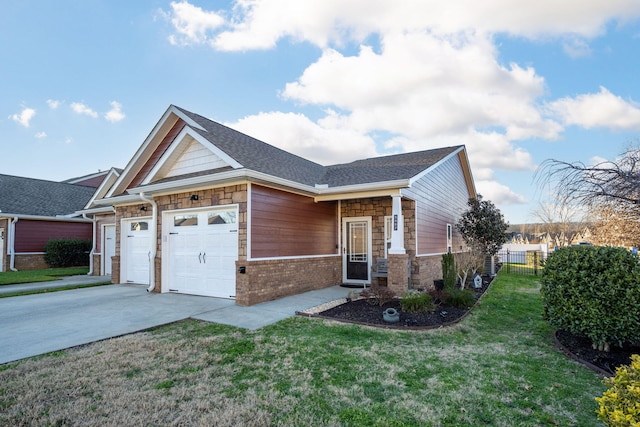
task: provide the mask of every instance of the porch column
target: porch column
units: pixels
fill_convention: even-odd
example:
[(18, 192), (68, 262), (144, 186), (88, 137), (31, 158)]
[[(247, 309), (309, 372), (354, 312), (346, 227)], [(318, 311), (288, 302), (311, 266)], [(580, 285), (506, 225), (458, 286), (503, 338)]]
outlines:
[(390, 254), (407, 254), (404, 245), (404, 219), (402, 211), (401, 195), (392, 195), (392, 232), (391, 247), (388, 252)]

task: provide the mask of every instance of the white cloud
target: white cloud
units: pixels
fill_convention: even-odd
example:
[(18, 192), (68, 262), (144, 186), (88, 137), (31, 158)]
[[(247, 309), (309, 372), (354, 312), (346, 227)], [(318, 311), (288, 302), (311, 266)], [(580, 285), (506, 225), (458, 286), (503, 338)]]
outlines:
[(246, 117), (234, 123), (229, 123), (228, 126), (297, 155), (321, 164), (333, 164), (352, 161), (356, 159), (377, 156), (374, 139), (353, 130), (330, 127), (326, 127), (319, 123), (314, 122), (301, 114), (270, 112)]
[(640, 16), (637, 0), (565, 0), (561, 2), (546, 0), (525, 3), (508, 0), (489, 0), (471, 3), (467, 0), (404, 0), (401, 5), (385, 0), (264, 0), (236, 0), (233, 9), (234, 15), (225, 23), (221, 14), (203, 10), (185, 1), (172, 4), (171, 21), (177, 34), (173, 37), (188, 43), (200, 43), (210, 40), (209, 31), (221, 28), (221, 32), (212, 37), (214, 47), (221, 50), (243, 50), (272, 48), (281, 39), (287, 37), (323, 47), (346, 40), (361, 41), (371, 34), (410, 31), (428, 28), (435, 34), (452, 34), (471, 30), (489, 33), (504, 33), (532, 38), (570, 34), (586, 37), (592, 37), (604, 32), (606, 24), (613, 19), (622, 21)]
[(495, 205), (508, 205), (525, 204), (529, 202), (525, 197), (516, 193), (508, 187), (495, 181), (488, 181), (476, 180), (475, 183), (477, 192), (483, 196), (483, 199), (492, 201)]
[(85, 115), (95, 118), (99, 117), (98, 116), (98, 113), (94, 111), (94, 110), (82, 103), (75, 102), (71, 104), (71, 108), (74, 112), (78, 114)]
[(43, 139), (47, 137), (47, 136), (46, 132), (42, 131), (39, 132), (35, 134), (35, 136), (38, 139)]
[(165, 14), (170, 20), (177, 34), (170, 35), (169, 39), (170, 43), (176, 45), (185, 45), (194, 43), (198, 44), (207, 42), (209, 38), (208, 34), (219, 27), (224, 24), (224, 19), (219, 15), (214, 12), (208, 12), (199, 7), (193, 5), (187, 1), (171, 2), (171, 12)]
[(620, 97), (613, 94), (604, 87), (600, 87), (600, 93), (578, 95), (574, 98), (563, 98), (548, 104), (548, 109), (559, 117), (565, 125), (576, 125), (588, 129), (599, 127), (621, 130), (640, 130), (640, 105), (632, 101), (626, 101)]
[(60, 106), (61, 102), (58, 100), (49, 99), (46, 101), (49, 108), (54, 110), (58, 108)]
[(581, 38), (572, 37), (563, 41), (563, 49), (567, 55), (572, 58), (576, 58), (590, 56), (592, 52), (590, 47), (587, 41)]
[(20, 113), (16, 113), (8, 117), (12, 120), (24, 127), (29, 127), (31, 119), (36, 115), (36, 110), (32, 108), (25, 107)]
[(111, 101), (110, 104), (112, 108), (104, 116), (106, 120), (112, 123), (118, 122), (124, 119), (126, 116), (122, 111), (122, 105), (116, 101)]

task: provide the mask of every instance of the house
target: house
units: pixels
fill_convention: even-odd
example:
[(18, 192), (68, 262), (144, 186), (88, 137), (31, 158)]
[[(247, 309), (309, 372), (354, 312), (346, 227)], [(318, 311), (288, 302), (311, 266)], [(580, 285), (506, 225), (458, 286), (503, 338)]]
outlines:
[(49, 239), (64, 238), (92, 239), (91, 220), (76, 216), (74, 212), (83, 207), (92, 196), (96, 189), (90, 186), (65, 183), (0, 174), (0, 271), (23, 270), (49, 268), (44, 259), (44, 248)]
[[(92, 201), (93, 208), (115, 208), (115, 254), (111, 260), (113, 283), (145, 283), (150, 291), (183, 293), (235, 299), (238, 305), (250, 305), (298, 293), (343, 283), (368, 285), (380, 279), (398, 294), (412, 287), (425, 287), (441, 276), (441, 253), (462, 250), (462, 240), (453, 225), (467, 206), (468, 199), (476, 195), (465, 147), (460, 146), (360, 160), (352, 163), (324, 166), (299, 157), (176, 106), (168, 108), (114, 183), (103, 196)], [(374, 277), (373, 270), (380, 258), (387, 260), (387, 277)]]

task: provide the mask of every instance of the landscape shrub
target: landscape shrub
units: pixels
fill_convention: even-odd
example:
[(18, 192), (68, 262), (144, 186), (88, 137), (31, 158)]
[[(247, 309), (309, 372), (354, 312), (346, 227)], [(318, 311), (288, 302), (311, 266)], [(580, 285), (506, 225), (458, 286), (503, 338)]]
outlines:
[(416, 313), (426, 312), (433, 311), (435, 308), (432, 298), (428, 293), (414, 290), (405, 293), (400, 299), (401, 305), (401, 310), (405, 312)]
[(448, 292), (445, 299), (447, 305), (454, 307), (461, 308), (469, 308), (473, 306), (476, 300), (473, 291), (466, 289), (463, 290), (459, 289), (455, 289), (455, 290)]
[(376, 285), (372, 285), (371, 287), (364, 290), (360, 293), (360, 297), (367, 299), (368, 304), (382, 306), (395, 298), (395, 293), (385, 286)]
[(602, 397), (596, 399), (599, 405), (598, 418), (610, 426), (620, 427), (625, 426), (635, 426), (640, 425), (640, 355), (632, 355), (632, 361), (630, 366), (622, 366), (617, 368), (615, 377), (611, 378), (606, 378), (602, 381), (609, 388), (604, 392)]
[(46, 263), (53, 268), (80, 266), (85, 266), (89, 265), (89, 254), (92, 244), (91, 240), (75, 239), (50, 239), (44, 247), (45, 253), (44, 259)]
[(442, 255), (442, 262), (441, 260), (443, 274), (444, 286), (446, 290), (452, 290), (455, 286), (456, 281), (457, 277), (457, 271), (454, 256), (452, 253), (447, 253)]
[(551, 254), (545, 262), (541, 278), (541, 292), (543, 303), (543, 316), (549, 323), (558, 328), (591, 339), (594, 348), (607, 351), (612, 343), (619, 346), (640, 341), (640, 266), (638, 256), (623, 248), (585, 246), (562, 248)]

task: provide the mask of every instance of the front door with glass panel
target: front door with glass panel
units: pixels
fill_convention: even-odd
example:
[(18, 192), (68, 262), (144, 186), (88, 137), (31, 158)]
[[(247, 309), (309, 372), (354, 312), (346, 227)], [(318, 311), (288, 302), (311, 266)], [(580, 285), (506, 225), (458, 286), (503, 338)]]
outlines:
[(343, 218), (343, 273), (344, 281), (348, 283), (361, 283), (366, 284), (370, 283), (371, 257), (371, 217), (359, 217), (357, 218)]

